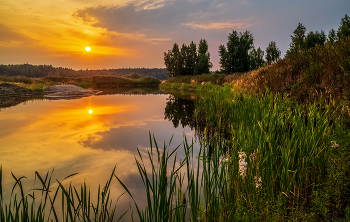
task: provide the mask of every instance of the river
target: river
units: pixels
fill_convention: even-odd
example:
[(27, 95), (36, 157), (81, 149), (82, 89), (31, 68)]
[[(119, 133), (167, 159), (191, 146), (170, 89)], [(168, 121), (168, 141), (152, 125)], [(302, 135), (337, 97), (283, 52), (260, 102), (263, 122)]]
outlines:
[[(86, 182), (92, 193), (92, 198), (96, 198), (96, 192), (99, 185), (103, 186), (111, 174), (112, 170), (116, 166), (115, 174), (120, 178), (131, 191), (138, 203), (144, 205), (144, 188), (136, 166), (137, 147), (142, 155), (146, 154), (150, 146), (149, 134), (154, 135), (160, 148), (164, 143), (168, 144), (173, 135), (170, 151), (183, 142), (184, 135), (190, 141), (196, 141), (195, 131), (188, 126), (193, 117), (193, 102), (188, 101), (184, 106), (176, 97), (164, 94), (148, 94), (144, 95), (130, 94), (114, 94), (110, 95), (98, 95), (72, 100), (35, 100), (24, 102), (12, 107), (0, 109), (0, 161), (3, 173), (3, 192), (5, 199), (9, 197), (15, 181), (11, 174), (11, 171), (16, 177), (27, 176), (22, 181), (27, 191), (33, 188), (40, 187), (40, 182), (35, 176), (35, 170), (42, 176), (53, 170), (52, 187), (57, 187), (56, 179), (60, 181), (67, 176), (74, 173), (78, 174), (62, 182), (66, 187), (70, 183), (77, 187)], [(119, 201), (117, 207), (117, 215), (129, 208), (130, 199), (125, 194)], [(124, 192), (117, 180), (113, 180), (111, 187), (112, 198), (116, 200), (118, 196)], [(184, 157), (184, 153), (181, 146), (178, 153), (178, 158)], [(181, 114), (187, 114), (184, 118)], [(199, 149), (196, 142), (196, 149)], [(127, 214), (126, 218), (131, 218)]]

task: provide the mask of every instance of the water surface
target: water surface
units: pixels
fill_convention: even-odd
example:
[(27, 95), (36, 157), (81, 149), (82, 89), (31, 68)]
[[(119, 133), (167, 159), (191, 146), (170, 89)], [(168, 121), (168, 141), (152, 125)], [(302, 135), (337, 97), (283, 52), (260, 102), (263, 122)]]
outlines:
[[(146, 153), (150, 146), (149, 133), (154, 134), (161, 148), (164, 142), (168, 143), (173, 134), (173, 139), (169, 149), (173, 149), (184, 141), (182, 137), (186, 136), (189, 141), (194, 138), (194, 132), (183, 123), (175, 107), (183, 107), (172, 97), (164, 94), (152, 95), (124, 95), (116, 94), (94, 96), (73, 100), (39, 100), (29, 101), (10, 108), (0, 109), (0, 160), (3, 170), (3, 181), (5, 193), (8, 197), (14, 183), (11, 172), (17, 176), (27, 176), (25, 183), (27, 187), (33, 188), (34, 180), (34, 172), (38, 171), (42, 175), (54, 169), (53, 177), (62, 180), (65, 176), (75, 173), (79, 173), (63, 184), (80, 185), (85, 181), (92, 191), (96, 190), (99, 184), (104, 185), (116, 165), (116, 174), (130, 188), (138, 201), (143, 201), (143, 185), (140, 180), (134, 159), (138, 147), (141, 153)], [(111, 189), (114, 199), (124, 191), (115, 179)], [(129, 199), (125, 198), (120, 201), (120, 210), (128, 208)], [(186, 104), (186, 113), (191, 112), (188, 107), (193, 105)], [(179, 157), (183, 156), (182, 148), (180, 148)], [(34, 186), (40, 186), (37, 180)], [(191, 121), (187, 116), (186, 121)]]

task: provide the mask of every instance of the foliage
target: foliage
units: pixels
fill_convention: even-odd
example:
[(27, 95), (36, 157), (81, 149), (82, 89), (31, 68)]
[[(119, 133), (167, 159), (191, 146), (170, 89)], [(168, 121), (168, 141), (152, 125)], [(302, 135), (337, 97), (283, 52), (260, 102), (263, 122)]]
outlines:
[(209, 73), (209, 70), (212, 66), (210, 59), (210, 55), (208, 51), (208, 47), (206, 39), (201, 39), (198, 48), (198, 54), (196, 46), (192, 41), (190, 45), (186, 46), (187, 45), (183, 44), (180, 51), (177, 43), (174, 44), (172, 50), (168, 50), (168, 53), (164, 52), (164, 60), (165, 64), (169, 77), (181, 76), (192, 75), (196, 75), (205, 73)]
[(318, 32), (317, 30), (314, 34), (313, 30), (306, 35), (306, 36), (304, 40), (304, 49), (308, 49), (316, 46), (317, 45), (323, 45), (326, 41), (327, 38), (324, 32), (325, 31)]
[(192, 41), (190, 45), (186, 46), (185, 44), (182, 45), (181, 52), (181, 57), (179, 57), (183, 59), (183, 66), (179, 75), (193, 75), (195, 71), (195, 68), (197, 60), (197, 53), (196, 46)]
[(168, 50), (168, 54), (164, 52), (164, 59), (167, 72), (169, 76), (169, 77), (178, 76), (181, 74), (182, 70), (182, 64), (179, 62), (182, 62), (182, 60), (178, 45), (177, 43), (174, 43), (173, 48), (172, 50)]
[(157, 78), (161, 80), (166, 80), (168, 77), (165, 69), (161, 68), (151, 68), (153, 69), (145, 68), (126, 68), (114, 69), (92, 70), (74, 70), (70, 68), (58, 67), (54, 67), (51, 65), (33, 65), (29, 64), (7, 65), (0, 65), (0, 76), (21, 76), (34, 78), (35, 77), (46, 77), (51, 76), (59, 77), (78, 78), (99, 75), (108, 75), (121, 76), (127, 74), (133, 73), (137, 73), (143, 75), (151, 76)]
[(338, 40), (336, 32), (334, 29), (331, 29), (329, 32), (327, 39), (327, 42), (332, 44)]
[(277, 42), (273, 41), (272, 42), (271, 41), (266, 49), (266, 60), (268, 65), (272, 64), (272, 63), (277, 61), (280, 57), (281, 51), (277, 48), (276, 43)]
[(264, 56), (264, 51), (260, 49), (260, 46), (256, 51), (254, 47), (253, 48), (249, 53), (250, 63), (250, 70), (253, 70), (258, 68), (264, 65), (265, 62), (263, 58)]
[[(293, 33), (294, 35), (291, 36), (292, 41), (290, 44), (290, 48), (287, 50), (286, 55), (287, 56), (298, 53), (301, 50), (306, 50), (314, 47), (318, 45), (322, 45), (326, 42), (327, 38), (327, 37), (323, 31), (309, 32), (306, 36), (306, 27), (299, 23), (297, 28), (295, 29)], [(328, 41), (332, 43), (336, 41), (336, 35), (334, 30), (332, 29), (329, 34)]]
[(253, 40), (254, 40), (252, 35), (248, 30), (243, 33), (238, 33), (234, 30), (228, 37), (228, 41), (225, 48), (224, 44), (219, 46), (220, 62), (221, 71), (228, 74), (238, 72), (244, 72), (249, 71), (250, 67), (250, 63), (249, 62), (250, 58), (248, 54), (249, 50), (253, 48)]
[(226, 75), (222, 74), (203, 74), (201, 75), (185, 76), (181, 76), (173, 77), (169, 79), (164, 83), (160, 84), (163, 85), (168, 85), (173, 83), (182, 84), (180, 83), (196, 84), (200, 84), (211, 83), (220, 85), (224, 84)]
[(198, 48), (198, 54), (195, 69), (194, 71), (194, 75), (207, 74), (210, 72), (210, 67), (211, 69), (213, 65), (212, 64), (210, 61), (210, 54), (208, 51), (208, 45), (206, 40), (205, 39), (201, 39)]
[(298, 23), (298, 25), (296, 29), (293, 32), (294, 35), (291, 36), (292, 41), (290, 44), (290, 48), (287, 50), (286, 55), (293, 54), (304, 48), (304, 41), (306, 29), (306, 27), (300, 23)]
[(349, 36), (350, 36), (350, 17), (346, 14), (341, 20), (341, 22), (337, 32), (337, 35), (338, 39), (343, 39)]

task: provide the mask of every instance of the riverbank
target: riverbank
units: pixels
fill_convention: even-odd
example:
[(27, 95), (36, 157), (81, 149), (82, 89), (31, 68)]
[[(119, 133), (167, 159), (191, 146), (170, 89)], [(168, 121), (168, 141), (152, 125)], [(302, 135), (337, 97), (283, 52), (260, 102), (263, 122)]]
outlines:
[[(33, 78), (21, 76), (8, 76), (0, 75), (0, 83), (7, 83), (15, 85), (24, 88), (23, 90), (18, 90), (11, 93), (17, 93), (21, 94), (25, 88), (28, 94), (32, 93), (43, 92), (45, 88), (55, 85), (74, 85), (79, 86), (86, 89), (91, 88), (111, 88), (115, 87), (144, 88), (151, 87), (153, 88), (158, 87), (161, 82), (160, 80), (153, 77), (148, 76), (144, 76), (139, 74), (133, 73), (135, 74), (128, 74), (121, 76), (107, 76), (98, 75), (100, 76), (77, 77), (69, 77), (51, 76), (39, 78)], [(5, 94), (5, 91), (1, 92)]]
[[(205, 213), (199, 215), (206, 218), (221, 218), (225, 221), (350, 221), (350, 158), (350, 117), (349, 58), (350, 46), (349, 41), (341, 41), (333, 45), (318, 46), (309, 50), (301, 51), (295, 55), (280, 60), (273, 64), (247, 73), (221, 74), (190, 76), (180, 76), (171, 78), (160, 85), (162, 90), (172, 94), (182, 93), (198, 97), (195, 107), (195, 123), (205, 127), (203, 137), (207, 147), (206, 154), (219, 152), (216, 160), (209, 160), (213, 168), (218, 167), (223, 162), (227, 163), (226, 172), (212, 170), (217, 180), (215, 186), (220, 190), (211, 194), (213, 199), (222, 200), (215, 203), (216, 209), (211, 209), (213, 202), (204, 199)], [(207, 195), (210, 190), (203, 185), (202, 192)], [(229, 178), (224, 185), (221, 178)], [(197, 184), (204, 184), (197, 179)]]
[[(197, 99), (193, 118), (194, 128), (205, 128), (202, 133), (203, 153), (197, 164), (207, 168), (206, 176), (201, 179), (194, 178), (199, 169), (195, 169), (190, 165), (185, 164), (192, 177), (188, 180), (200, 187), (198, 192), (197, 188), (181, 195), (199, 199), (190, 200), (190, 206), (200, 205), (204, 211), (198, 212), (194, 210), (195, 218), (219, 218), (223, 221), (344, 221), (350, 220), (350, 161), (348, 157), (350, 153), (350, 110), (348, 105), (344, 102), (322, 97), (311, 103), (301, 103), (292, 97), (288, 98), (281, 93), (250, 93), (239, 91), (232, 85), (227, 84), (223, 86), (209, 83), (200, 84), (182, 83), (167, 92), (195, 94)], [(182, 106), (182, 112), (186, 112), (186, 107)], [(204, 193), (204, 199), (198, 198)], [(217, 207), (212, 208), (213, 204)]]
[(338, 101), (350, 101), (350, 60), (348, 55), (350, 54), (350, 39), (349, 37), (327, 45), (318, 46), (305, 50), (301, 50), (278, 61), (270, 65), (266, 65), (258, 69), (246, 73), (212, 74), (206, 74), (194, 76), (178, 76), (170, 78), (161, 84), (160, 88), (164, 90), (172, 90), (177, 89), (185, 91), (193, 91), (199, 88), (198, 85), (214, 84), (222, 86), (227, 85), (231, 85), (233, 90), (238, 93), (245, 93), (258, 94), (265, 93), (267, 89), (274, 94), (280, 94), (286, 97), (291, 98), (301, 103), (312, 103), (321, 98), (332, 98)]

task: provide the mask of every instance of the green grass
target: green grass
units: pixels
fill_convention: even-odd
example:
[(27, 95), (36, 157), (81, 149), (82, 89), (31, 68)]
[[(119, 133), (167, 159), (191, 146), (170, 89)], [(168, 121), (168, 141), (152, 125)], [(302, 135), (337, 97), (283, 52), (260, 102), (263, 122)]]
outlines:
[[(152, 148), (148, 154), (151, 164), (151, 172), (146, 169), (141, 155), (136, 159), (141, 177), (143, 178), (148, 200), (146, 209), (139, 211), (139, 221), (190, 221), (228, 221), (334, 221), (338, 218), (347, 218), (350, 199), (348, 192), (350, 187), (349, 170), (350, 162), (348, 158), (350, 147), (348, 140), (350, 132), (346, 122), (349, 115), (344, 108), (341, 118), (339, 108), (333, 100), (319, 101), (307, 106), (298, 104), (281, 96), (268, 93), (261, 95), (234, 94), (230, 87), (224, 87), (221, 91), (205, 92), (202, 99), (196, 105), (196, 117), (205, 117), (208, 131), (204, 132), (200, 152), (197, 157), (193, 152), (191, 144), (184, 141), (185, 158), (176, 165), (176, 159), (169, 159), (174, 153), (168, 155), (166, 145), (162, 153), (156, 144), (156, 158), (154, 159)], [(246, 165), (245, 171), (239, 168), (243, 160)], [(240, 159), (239, 155), (244, 153), (246, 157)], [(335, 142), (339, 147), (334, 146)]]
[[(124, 216), (126, 212), (122, 213), (117, 220), (115, 216), (116, 212), (116, 206), (110, 198), (110, 186), (114, 173), (114, 169), (109, 179), (103, 188), (98, 188), (97, 194), (91, 194), (85, 183), (79, 188), (71, 185), (65, 187), (61, 181), (56, 180), (56, 184), (52, 184), (52, 172), (47, 174), (43, 178), (38, 172), (34, 172), (41, 184), (40, 188), (35, 188), (28, 191), (24, 190), (22, 183), (26, 178), (25, 176), (17, 177), (12, 173), (15, 183), (12, 189), (10, 199), (5, 202), (3, 198), (2, 175), (2, 167), (0, 167), (0, 222), (25, 222), (68, 221), (72, 222), (77, 221), (82, 221), (86, 222), (95, 221), (107, 222), (118, 221)], [(72, 174), (63, 179), (64, 180), (76, 174)]]
[[(182, 145), (186, 155), (180, 161), (177, 152), (181, 146), (169, 152), (168, 148), (171, 142), (160, 149), (154, 137), (150, 136), (150, 148), (145, 156), (138, 150), (138, 156), (135, 160), (146, 191), (146, 207), (142, 210), (134, 200), (137, 219), (141, 221), (315, 221), (335, 221), (341, 219), (349, 219), (350, 215), (350, 142), (350, 110), (346, 103), (338, 105), (333, 99), (319, 100), (311, 104), (301, 105), (279, 94), (266, 93), (262, 94), (238, 94), (233, 92), (230, 86), (221, 87), (213, 84), (196, 85), (199, 99), (196, 104), (195, 117), (205, 121), (206, 129), (203, 134), (198, 155), (194, 151), (193, 144), (187, 142), (185, 137)], [(10, 203), (4, 203), (1, 198), (0, 216), (3, 221), (46, 221), (50, 218), (60, 222), (59, 216), (65, 221), (109, 221), (115, 212), (109, 197), (109, 188), (112, 177), (116, 178), (132, 198), (132, 193), (113, 171), (103, 190), (98, 192), (97, 199), (93, 205), (85, 184), (80, 189), (70, 186), (65, 188), (59, 180), (57, 190), (50, 188), (50, 178), (48, 174), (42, 180), (42, 188), (24, 194), (21, 182), (24, 178), (18, 178), (14, 176), (15, 182), (14, 188), (19, 189), (20, 195), (11, 197)], [(58, 194), (62, 197), (62, 204), (56, 204)], [(58, 206), (61, 206), (62, 215), (57, 215)], [(190, 84), (183, 84), (184, 89)], [(40, 198), (33, 198), (41, 193)], [(26, 218), (40, 218), (34, 220)]]

